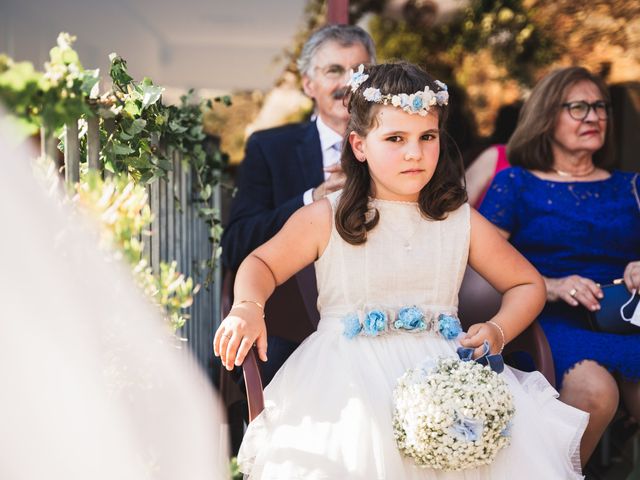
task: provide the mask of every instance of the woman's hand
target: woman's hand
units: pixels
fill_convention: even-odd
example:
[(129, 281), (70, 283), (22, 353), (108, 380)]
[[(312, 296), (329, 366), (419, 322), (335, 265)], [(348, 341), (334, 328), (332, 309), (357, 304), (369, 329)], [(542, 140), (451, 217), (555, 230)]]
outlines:
[(227, 370), (232, 370), (236, 366), (241, 365), (250, 349), (256, 343), (259, 357), (262, 361), (267, 361), (267, 338), (266, 327), (262, 312), (257, 305), (247, 303), (235, 306), (231, 309), (230, 314), (225, 318), (216, 332), (214, 339), (214, 355), (220, 356), (222, 364)]
[(497, 326), (487, 323), (478, 323), (472, 325), (464, 337), (460, 340), (461, 346), (469, 348), (475, 348), (473, 358), (475, 359), (482, 355), (483, 351), (482, 346), (484, 341), (487, 340), (489, 344), (491, 354), (495, 354), (500, 353), (503, 346), (503, 338), (501, 333)]
[(623, 277), (626, 285), (629, 291), (636, 290), (636, 291), (640, 290), (640, 261), (636, 261), (634, 262), (630, 262), (625, 269)]
[[(586, 308), (592, 311), (600, 310), (600, 305), (598, 299), (603, 299), (603, 294), (599, 284), (587, 278), (576, 275), (571, 276), (559, 278), (544, 278), (547, 289), (547, 300), (553, 302), (561, 300), (572, 306), (577, 306), (581, 304)], [(640, 268), (638, 274), (640, 280)]]

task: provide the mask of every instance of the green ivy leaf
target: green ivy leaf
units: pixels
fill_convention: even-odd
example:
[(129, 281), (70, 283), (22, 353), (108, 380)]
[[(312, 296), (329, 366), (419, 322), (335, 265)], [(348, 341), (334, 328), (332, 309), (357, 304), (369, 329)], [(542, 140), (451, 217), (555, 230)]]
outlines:
[(163, 157), (158, 157), (156, 163), (159, 167), (166, 171), (168, 171), (172, 169), (172, 162), (167, 159)]
[(131, 125), (126, 131), (128, 135), (134, 136), (138, 134), (143, 131), (147, 123), (145, 119), (138, 118), (133, 121)]
[(218, 214), (218, 209), (212, 208), (200, 208), (199, 211), (203, 216), (213, 216)]
[(124, 111), (126, 111), (130, 116), (134, 117), (139, 115), (141, 111), (140, 108), (135, 100), (127, 99), (125, 102)]
[(157, 102), (160, 98), (165, 88), (159, 86), (149, 85), (143, 85), (142, 92), (142, 105), (141, 109), (143, 110), (149, 106)]
[(151, 163), (150, 163), (148, 154), (136, 157), (127, 157), (126, 162), (129, 166), (134, 168), (141, 169), (147, 169), (151, 167)]
[(172, 119), (169, 123), (169, 127), (172, 132), (177, 133), (182, 133), (186, 132), (188, 128), (179, 124), (177, 121), (173, 120)]
[(151, 183), (155, 179), (154, 174), (152, 170), (148, 170), (150, 171), (147, 171), (141, 175), (138, 181), (141, 184), (147, 184)]
[(115, 53), (111, 53), (109, 56), (110, 62), (111, 60), (111, 65), (109, 74), (113, 81), (115, 85), (121, 88), (125, 85), (129, 84), (134, 80), (127, 72), (127, 64), (125, 60), (120, 57)]
[(210, 184), (208, 184), (200, 191), (200, 196), (202, 200), (206, 201), (211, 197), (212, 193), (212, 188)]
[(99, 91), (99, 68), (94, 70), (89, 70), (85, 71), (82, 77), (82, 81), (81, 88), (82, 92), (90, 98), (97, 98)]
[(134, 153), (134, 151), (130, 146), (114, 142), (111, 147), (112, 151), (115, 155), (128, 155), (132, 153)]

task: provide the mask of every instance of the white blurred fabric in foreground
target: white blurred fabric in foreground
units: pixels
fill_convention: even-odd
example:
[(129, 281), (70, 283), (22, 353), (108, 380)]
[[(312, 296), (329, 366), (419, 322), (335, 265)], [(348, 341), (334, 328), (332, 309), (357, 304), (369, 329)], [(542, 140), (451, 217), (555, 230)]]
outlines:
[(0, 111), (0, 453), (0, 478), (7, 480), (39, 479), (68, 480), (128, 479), (195, 480), (228, 479), (226, 429), (219, 403), (207, 380), (184, 350), (178, 350), (162, 319), (135, 286), (127, 266), (105, 261), (108, 256), (97, 250), (97, 235), (48, 195), (33, 178), (29, 155), (10, 145), (11, 138)]

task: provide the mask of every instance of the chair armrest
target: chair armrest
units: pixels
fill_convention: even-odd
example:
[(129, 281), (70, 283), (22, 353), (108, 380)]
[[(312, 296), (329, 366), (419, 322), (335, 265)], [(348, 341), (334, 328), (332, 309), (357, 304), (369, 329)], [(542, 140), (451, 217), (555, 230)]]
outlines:
[(514, 339), (505, 347), (505, 355), (515, 352), (524, 352), (530, 355), (534, 363), (536, 370), (540, 371), (550, 384), (555, 388), (555, 372), (553, 359), (549, 344), (543, 331), (539, 324), (536, 320)]
[(538, 322), (534, 321), (529, 327), (532, 331), (532, 335), (535, 346), (535, 351), (537, 352), (536, 365), (538, 369), (545, 377), (550, 384), (555, 388), (556, 384), (555, 371), (555, 367), (549, 343), (544, 332)]
[(249, 422), (253, 421), (264, 409), (264, 405), (263, 388), (259, 369), (257, 361), (257, 354), (253, 346), (249, 351), (242, 365), (247, 397), (249, 418)]

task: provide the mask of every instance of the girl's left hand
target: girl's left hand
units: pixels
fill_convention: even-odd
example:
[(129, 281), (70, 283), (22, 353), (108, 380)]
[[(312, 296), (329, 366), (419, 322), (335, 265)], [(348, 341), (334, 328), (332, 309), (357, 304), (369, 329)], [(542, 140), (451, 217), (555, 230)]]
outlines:
[(482, 346), (484, 341), (487, 340), (490, 346), (490, 353), (493, 354), (501, 353), (500, 350), (502, 346), (502, 338), (498, 329), (490, 324), (484, 323), (478, 323), (471, 326), (465, 336), (460, 340), (461, 346), (469, 348), (475, 348), (473, 358), (475, 359), (482, 355), (483, 351)]
[(629, 291), (635, 290), (640, 290), (640, 261), (636, 261), (634, 262), (630, 262), (625, 269), (623, 277), (624, 277), (624, 281)]

